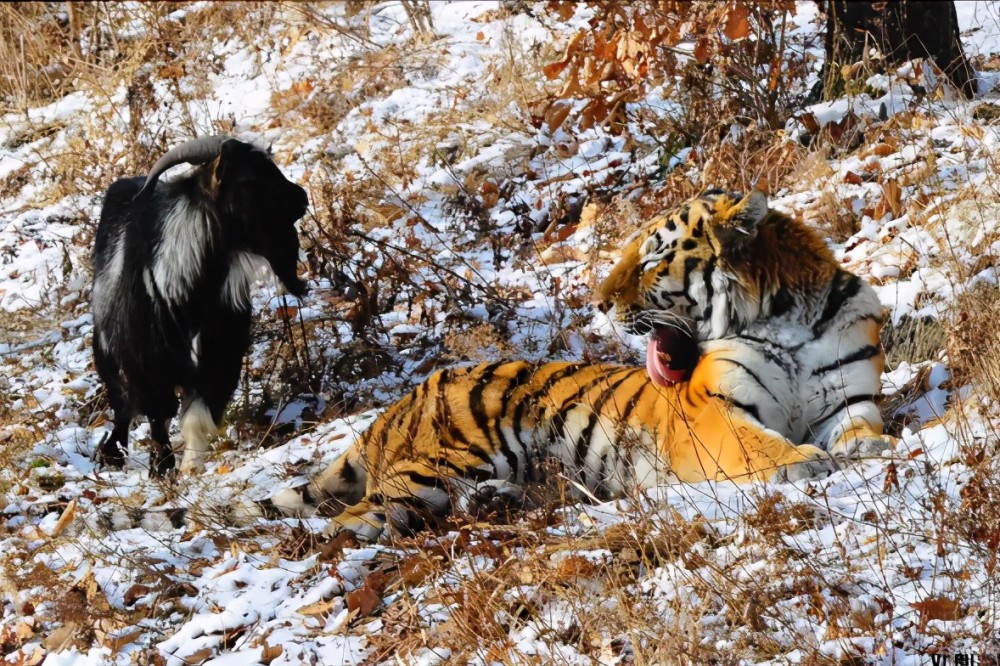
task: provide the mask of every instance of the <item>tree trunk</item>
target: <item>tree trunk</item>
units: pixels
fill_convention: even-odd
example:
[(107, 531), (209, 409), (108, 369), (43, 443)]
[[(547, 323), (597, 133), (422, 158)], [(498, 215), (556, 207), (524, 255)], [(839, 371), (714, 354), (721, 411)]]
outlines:
[(897, 64), (915, 58), (925, 58), (935, 63), (963, 95), (970, 98), (975, 96), (977, 90), (975, 76), (962, 48), (954, 2), (900, 0), (895, 2), (851, 2), (843, 0), (827, 0), (826, 60), (823, 72), (823, 99), (832, 99), (842, 94), (844, 82), (841, 73), (841, 67), (862, 60), (868, 48), (877, 47), (889, 63)]

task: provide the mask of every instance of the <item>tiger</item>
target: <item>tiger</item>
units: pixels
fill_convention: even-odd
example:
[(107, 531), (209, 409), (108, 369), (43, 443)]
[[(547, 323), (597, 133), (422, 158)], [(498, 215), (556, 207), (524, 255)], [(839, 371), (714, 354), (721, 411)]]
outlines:
[(603, 499), (672, 482), (796, 480), (829, 474), (849, 458), (881, 452), (890, 445), (874, 398), (880, 389), (884, 358), (878, 337), (883, 318), (880, 302), (871, 285), (840, 267), (823, 238), (802, 223), (772, 208), (762, 192), (741, 195), (713, 188), (646, 223), (627, 240), (616, 264), (596, 291), (595, 304), (610, 320), (631, 334), (648, 335), (645, 368), (582, 362), (504, 361), (440, 370), (382, 413), (348, 450), (304, 487), (282, 490), (271, 501), (287, 515), (332, 514), (326, 534), (350, 531), (363, 541), (414, 533), (432, 521), (483, 502), (522, 497), (526, 484), (544, 481), (544, 470), (553, 463), (570, 482), (571, 492)]

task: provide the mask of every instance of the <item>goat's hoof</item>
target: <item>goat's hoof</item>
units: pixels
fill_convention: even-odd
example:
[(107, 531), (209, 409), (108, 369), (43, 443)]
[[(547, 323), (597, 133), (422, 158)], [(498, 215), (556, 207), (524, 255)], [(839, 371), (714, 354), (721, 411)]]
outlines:
[(785, 465), (778, 469), (775, 480), (780, 482), (791, 481), (813, 478), (825, 478), (838, 469), (837, 462), (828, 453), (813, 445), (798, 445), (795, 450), (803, 454), (803, 460)]
[(96, 462), (102, 467), (117, 469), (121, 469), (124, 467), (126, 460), (125, 456), (119, 451), (112, 452), (100, 452), (96, 458)]
[(110, 434), (107, 434), (102, 440), (98, 446), (95, 459), (98, 464), (104, 467), (109, 467), (117, 469), (121, 469), (124, 465), (126, 460), (126, 450), (119, 442), (110, 439)]
[(161, 458), (155, 457), (151, 460), (150, 470), (152, 475), (162, 478), (166, 476), (176, 468), (176, 460), (172, 452), (165, 455)]
[(199, 475), (205, 472), (206, 468), (204, 461), (200, 459), (195, 459), (193, 460), (185, 456), (180, 465), (179, 471), (182, 475), (189, 476)]

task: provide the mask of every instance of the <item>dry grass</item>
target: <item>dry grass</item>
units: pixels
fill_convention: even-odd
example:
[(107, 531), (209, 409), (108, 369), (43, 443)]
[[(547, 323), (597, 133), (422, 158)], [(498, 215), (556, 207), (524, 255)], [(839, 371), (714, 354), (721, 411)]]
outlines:
[(1000, 292), (995, 284), (981, 282), (967, 292), (960, 295), (955, 301), (947, 346), (955, 380), (959, 385), (970, 383), (990, 399), (1000, 400), (1000, 347), (997, 343), (998, 339), (997, 325), (1000, 320)]
[[(711, 523), (635, 509), (636, 521), (571, 537), (555, 533), (563, 517), (549, 512), (526, 516), (516, 526), (463, 525), (456, 534), (400, 542), (409, 552), (382, 560), (363, 587), (376, 595), (401, 594), (382, 614), (384, 630), (371, 638), (371, 661), (414, 657), (423, 648), (452, 650), (445, 663), (465, 663), (473, 656), (500, 663), (551, 663), (556, 657), (522, 655), (512, 636), (525, 629), (593, 658), (636, 664), (725, 664), (780, 657), (790, 648), (773, 637), (805, 616), (826, 624), (828, 638), (880, 634), (880, 609), (850, 604), (851, 573), (817, 571), (805, 549), (790, 547), (803, 534), (833, 526), (834, 518), (815, 501), (766, 494), (750, 497), (737, 534), (724, 537)], [(465, 360), (517, 356), (509, 341), (513, 306), (532, 295), (477, 283), (473, 265), (443, 270), (433, 260), (436, 250), (415, 235), (380, 244), (360, 236), (403, 218), (427, 238), (429, 224), (417, 212), (421, 200), (399, 196), (426, 155), (449, 167), (478, 154), (487, 139), (459, 127), (480, 122), (530, 135), (531, 110), (538, 100), (531, 78), (554, 54), (516, 52), (507, 34), (510, 57), (495, 66), (486, 82), (492, 93), (459, 109), (444, 109), (417, 135), (389, 122), (373, 145), (356, 147), (368, 168), (335, 185), (330, 177), (338, 160), (320, 150), (306, 177), (315, 216), (303, 226), (311, 275), (330, 279), (325, 320), (304, 324), (279, 317), (261, 320), (258, 331), (269, 362), (244, 374), (248, 382), (278, 389), (232, 409), (240, 440), (269, 443), (284, 438), (262, 416), (263, 410), (298, 392), (325, 392), (335, 409), (309, 418), (325, 419), (372, 402), (355, 385), (400, 364), (399, 349), (406, 349), (420, 374), (445, 358)], [(0, 5), (0, 98), (17, 110), (55, 99), (73, 89), (96, 91), (108, 98), (125, 85), (131, 120), (123, 122), (113, 109), (100, 108), (84, 120), (61, 154), (47, 155), (43, 172), (53, 179), (49, 199), (100, 191), (116, 176), (140, 172), (180, 135), (230, 129), (231, 119), (217, 117), (205, 127), (198, 112), (211, 92), (202, 83), (221, 66), (201, 43), (232, 38), (254, 45), (257, 65), (273, 53), (286, 53), (312, 31), (348, 32), (359, 44), (367, 41), (363, 7), (347, 23), (331, 22), (304, 5), (210, 3), (180, 22), (167, 18), (181, 4), (75, 5), (64, 23), (49, 5)], [(823, 150), (808, 151), (772, 132), (748, 128), (736, 142), (706, 141), (683, 166), (655, 186), (639, 183), (603, 202), (571, 224), (594, 224), (599, 247), (613, 248), (642, 221), (711, 184), (738, 190), (813, 187), (832, 175)], [(432, 73), (444, 60), (433, 44), (367, 50), (349, 62), (271, 93), (272, 125), (286, 130), (290, 144), (326, 135), (358, 104), (405, 86), (408, 67)], [(946, 341), (955, 386), (973, 385), (984, 414), (995, 418), (1000, 400), (1000, 354), (995, 341), (1000, 302), (995, 286), (983, 284), (957, 298), (951, 323), (913, 319), (884, 333), (890, 365), (934, 359)], [(972, 472), (958, 505), (943, 507), (930, 531), (977, 544), (992, 573), (1000, 531), (1000, 475), (996, 468), (996, 437), (984, 438), (955, 417), (951, 424), (962, 439), (962, 458)], [(488, 210), (498, 202), (510, 174), (474, 169), (439, 187), (474, 245), (489, 240), (498, 256), (518, 252), (521, 238), (491, 239)], [(46, 588), (44, 617), (54, 625), (79, 623), (84, 602), (102, 607), (91, 588), (39, 575), (28, 583)], [(807, 220), (841, 241), (858, 231), (861, 217), (852, 201), (840, 199), (833, 185), (805, 210)], [(442, 310), (448, 315), (439, 340), (397, 334), (388, 349), (379, 315), (398, 306), (398, 294), (413, 294), (404, 305), (430, 330)], [(21, 413), (0, 416), (0, 469), (15, 469), (40, 436), (19, 424), (29, 416)], [(930, 224), (923, 205), (941, 190), (931, 158), (903, 173), (889, 175), (911, 189), (915, 224)], [(190, 592), (140, 560), (127, 563), (143, 586), (166, 590), (162, 607), (143, 611), (160, 618), (186, 609), (176, 599)], [(15, 131), (10, 146), (35, 146), (38, 154), (63, 126), (26, 123)], [(294, 533), (279, 545), (280, 554), (298, 558), (319, 547), (326, 562), (341, 553)], [(989, 267), (993, 257), (956, 258), (950, 272), (958, 282)], [(587, 340), (590, 357), (625, 359), (631, 353), (613, 341)], [(800, 644), (806, 664), (852, 664), (825, 657), (814, 641)], [(876, 141), (889, 145), (914, 127), (895, 117)], [(35, 166), (27, 165), (0, 184), (13, 193), (28, 183)], [(579, 295), (554, 293), (554, 309), (581, 310)], [(81, 33), (101, 34), (98, 51), (78, 54)], [(448, 609), (447, 620), (431, 622), (420, 612), (431, 602)], [(13, 321), (11, 339), (27, 337), (38, 321)], [(125, 38), (121, 27), (132, 20), (146, 26), (142, 38)], [(463, 308), (486, 304), (491, 323), (463, 314)], [(553, 227), (536, 253), (567, 238)], [(519, 166), (531, 156), (511, 150), (507, 162)], [(0, 389), (0, 413), (9, 412), (11, 397)], [(732, 638), (723, 645), (703, 640), (708, 633)], [(82, 630), (68, 639), (85, 643), (95, 638)], [(973, 208), (991, 203), (970, 194), (966, 203)], [(78, 159), (94, 152), (107, 156), (98, 163)], [(170, 108), (171, 126), (163, 124), (159, 108)], [(720, 554), (742, 548), (744, 554), (727, 561)], [(329, 349), (315, 350), (316, 339), (333, 340)], [(590, 272), (608, 259), (593, 253)], [(654, 573), (673, 594), (649, 583)], [(260, 28), (276, 21), (283, 27), (275, 33)], [(44, 74), (28, 80), (25, 64)], [(431, 264), (437, 282), (423, 282)], [(25, 31), (25, 21), (44, 29)]]

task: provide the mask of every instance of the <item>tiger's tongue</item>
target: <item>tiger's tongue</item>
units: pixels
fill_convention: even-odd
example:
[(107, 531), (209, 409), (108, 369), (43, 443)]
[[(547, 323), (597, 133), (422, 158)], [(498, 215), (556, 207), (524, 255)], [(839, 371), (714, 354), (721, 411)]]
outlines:
[(681, 351), (680, 336), (669, 329), (658, 329), (652, 333), (647, 346), (646, 365), (647, 371), (654, 384), (663, 387), (669, 387), (682, 381), (686, 374), (686, 368), (675, 369), (671, 368), (671, 362)]

